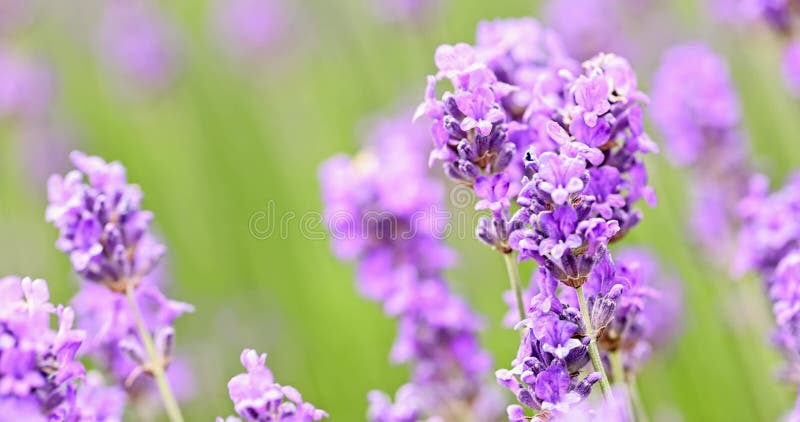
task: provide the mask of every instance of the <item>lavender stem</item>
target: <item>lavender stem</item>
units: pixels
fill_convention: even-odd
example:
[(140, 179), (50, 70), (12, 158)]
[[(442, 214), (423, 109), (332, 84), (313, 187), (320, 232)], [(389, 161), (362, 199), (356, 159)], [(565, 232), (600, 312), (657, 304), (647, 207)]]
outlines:
[(152, 338), (146, 327), (140, 310), (133, 294), (133, 287), (127, 287), (125, 291), (126, 296), (133, 312), (138, 332), (150, 360), (152, 367), (150, 369), (158, 388), (164, 404), (166, 412), (171, 422), (184, 422), (183, 417), (165, 374), (165, 363), (157, 351)]
[(611, 389), (600, 355), (596, 340), (596, 334), (592, 326), (590, 318), (587, 304), (582, 285), (577, 288), (577, 295), (581, 312), (590, 342), (588, 347), (588, 351), (595, 371), (601, 374), (601, 378), (599, 382), (604, 396), (609, 400), (613, 400)]
[[(611, 364), (614, 383), (619, 385), (628, 383), (628, 378), (625, 371), (623, 361), (623, 353), (620, 349), (609, 353), (609, 359)], [(647, 420), (640, 418), (638, 408), (635, 412), (636, 417), (634, 419), (634, 409), (635, 405), (632, 404), (633, 397), (630, 391), (626, 396), (626, 401), (625, 406), (629, 421), (645, 422)], [(633, 388), (629, 383), (628, 385), (628, 391)]]
[(627, 381), (628, 383), (628, 387), (630, 400), (636, 416), (636, 420), (639, 422), (650, 422), (645, 409), (639, 393), (635, 375), (631, 375)]
[(513, 252), (503, 254), (509, 279), (511, 287), (515, 296), (515, 300), (519, 314), (520, 321), (526, 319), (526, 314), (519, 272), (518, 267), (512, 256)]

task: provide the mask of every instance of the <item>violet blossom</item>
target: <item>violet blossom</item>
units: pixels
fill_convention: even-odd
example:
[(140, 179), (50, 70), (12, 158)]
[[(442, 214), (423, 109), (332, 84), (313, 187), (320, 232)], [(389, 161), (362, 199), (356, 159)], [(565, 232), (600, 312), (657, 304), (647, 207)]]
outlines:
[(271, 371), (265, 364), (267, 354), (258, 354), (254, 349), (244, 349), (241, 355), (241, 362), (247, 372), (234, 376), (228, 383), (229, 395), (234, 404), (234, 409), (242, 419), (232, 417), (224, 418), (217, 418), (217, 422), (249, 421), (254, 422), (308, 422), (320, 420), (328, 417), (327, 413), (302, 400), (301, 394), (294, 388), (290, 386), (283, 386), (275, 382)]
[[(153, 214), (141, 208), (142, 192), (137, 185), (128, 184), (124, 167), (118, 162), (107, 163), (99, 157), (89, 156), (76, 151), (69, 155), (76, 168), (65, 175), (52, 175), (48, 183), (49, 204), (45, 217), (61, 231), (56, 246), (70, 256), (73, 269), (83, 280), (79, 294), (73, 300), (80, 326), (91, 333), (80, 352), (93, 358), (98, 365), (109, 373), (116, 383), (123, 386), (131, 399), (140, 402), (153, 396), (155, 382), (142, 374), (172, 378), (178, 375), (172, 364), (175, 333), (172, 325), (177, 316), (194, 310), (191, 305), (167, 299), (158, 288), (155, 269), (166, 248), (149, 233)], [(146, 340), (142, 335), (154, 337), (156, 357), (146, 353)], [(142, 326), (137, 323), (137, 314), (141, 314)]]
[[(75, 356), (86, 334), (82, 331), (73, 329), (74, 312), (71, 308), (53, 305), (50, 301), (48, 285), (44, 280), (11, 276), (0, 279), (0, 410), (4, 416), (17, 420), (71, 420), (79, 415), (76, 405), (76, 395), (80, 380), (84, 375), (84, 367)], [(51, 325), (54, 316), (58, 324), (55, 330)]]
[(739, 234), (738, 253), (734, 262), (734, 271), (739, 274), (749, 271), (757, 273), (761, 278), (771, 304), (776, 324), (772, 337), (772, 344), (785, 356), (786, 364), (779, 373), (781, 379), (800, 386), (800, 340), (797, 327), (800, 322), (800, 298), (797, 275), (800, 268), (800, 225), (798, 221), (800, 206), (800, 174), (793, 174), (783, 188), (770, 193), (768, 180), (763, 176), (755, 176), (750, 185), (750, 193), (739, 203), (739, 211), (744, 223)]
[(692, 43), (674, 47), (665, 53), (654, 78), (652, 108), (654, 121), (663, 134), (669, 157), (677, 165), (689, 169), (693, 178), (690, 188), (691, 234), (704, 249), (707, 255), (717, 262), (723, 264), (730, 260), (735, 242), (738, 218), (735, 214), (735, 205), (746, 192), (747, 182), (751, 173), (745, 136), (741, 128), (741, 106), (727, 64), (707, 46), (701, 43)]

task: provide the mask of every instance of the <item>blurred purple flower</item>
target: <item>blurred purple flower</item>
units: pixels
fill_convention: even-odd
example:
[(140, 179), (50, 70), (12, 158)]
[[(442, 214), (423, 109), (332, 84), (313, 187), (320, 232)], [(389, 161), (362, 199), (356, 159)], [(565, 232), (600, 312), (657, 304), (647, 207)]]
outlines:
[(745, 193), (750, 172), (745, 136), (741, 128), (741, 111), (738, 97), (726, 62), (703, 43), (692, 43), (674, 47), (665, 53), (654, 79), (652, 106), (654, 121), (664, 135), (670, 158), (675, 164), (690, 169), (696, 181), (690, 185), (691, 205), (691, 234), (704, 248), (707, 255), (723, 265), (730, 260), (738, 218), (735, 214), (735, 205)]
[(6, 49), (0, 49), (0, 118), (8, 118), (25, 123), (39, 120), (48, 114), (54, 101), (56, 87), (54, 78), (50, 69), (45, 64), (23, 54)]
[(785, 49), (783, 60), (783, 72), (789, 88), (795, 96), (800, 96), (800, 41), (791, 42)]
[[(412, 364), (412, 382), (398, 391), (395, 404), (385, 393), (370, 393), (370, 421), (395, 421), (391, 418), (454, 417), (453, 409), (468, 408), (481, 419), (492, 419), (500, 409), (493, 390), (482, 385), (481, 381), (492, 365), (488, 354), (480, 348), (477, 333), (481, 326), (480, 320), (463, 301), (450, 291), (441, 273), (454, 262), (454, 254), (439, 238), (441, 228), (435, 222), (436, 210), (442, 210), (442, 185), (428, 174), (422, 145), (428, 142), (425, 136), (404, 117), (383, 121), (374, 130), (365, 149), (354, 158), (338, 156), (323, 164), (320, 174), (327, 222), (334, 241), (334, 250), (342, 259), (355, 259), (359, 262), (358, 277), (360, 290), (367, 297), (381, 302), (386, 313), (399, 319), (399, 329), (391, 353), (392, 362)], [(438, 56), (446, 71), (470, 65), (457, 51), (447, 51)], [(490, 180), (486, 189), (495, 192)], [(496, 194), (504, 189), (498, 185)]]
[(99, 36), (100, 58), (122, 84), (124, 88), (134, 91), (144, 88), (149, 91), (157, 91), (163, 89), (171, 83), (176, 75), (179, 65), (179, 45), (176, 30), (167, 21), (155, 4), (148, 1), (112, 0), (107, 3), (103, 12)]
[(222, 47), (240, 59), (251, 60), (272, 50), (277, 50), (282, 39), (286, 37), (289, 23), (286, 7), (282, 0), (217, 0), (214, 4), (212, 16), (215, 33), (219, 38)]

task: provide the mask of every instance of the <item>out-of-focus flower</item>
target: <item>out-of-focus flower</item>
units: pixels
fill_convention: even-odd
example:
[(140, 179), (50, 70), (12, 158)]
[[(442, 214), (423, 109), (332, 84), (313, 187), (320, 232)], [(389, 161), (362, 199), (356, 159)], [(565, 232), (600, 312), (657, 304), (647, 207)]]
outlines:
[(238, 59), (250, 61), (258, 58), (271, 51), (277, 51), (280, 47), (281, 42), (287, 38), (286, 32), (289, 28), (289, 14), (282, 0), (219, 0), (214, 3), (212, 16), (214, 31), (220, 42), (221, 47)]
[[(73, 420), (78, 415), (76, 407), (76, 394), (79, 379), (84, 376), (84, 367), (76, 358), (76, 353), (85, 336), (85, 332), (72, 329), (74, 315), (71, 308), (50, 304), (48, 284), (43, 280), (11, 276), (0, 279), (0, 409), (4, 418), (11, 420)], [(57, 320), (57, 329), (50, 328), (53, 315)]]
[(86, 376), (78, 392), (76, 400), (76, 407), (80, 414), (79, 421), (112, 422), (122, 421), (123, 412), (126, 401), (125, 391), (119, 385), (105, 385), (101, 373), (94, 371), (90, 371)]
[(790, 89), (795, 96), (800, 96), (800, 41), (793, 41), (785, 48), (783, 60), (783, 70), (785, 78)]
[[(228, 384), (229, 394), (234, 404), (234, 408), (244, 421), (261, 422), (277, 421), (294, 422), (309, 422), (323, 419), (329, 417), (326, 412), (316, 408), (311, 404), (303, 401), (299, 392), (291, 386), (283, 386), (274, 382), (272, 372), (265, 365), (267, 354), (259, 355), (255, 350), (245, 349), (241, 355), (241, 361), (247, 372), (234, 376)], [(218, 422), (237, 420), (230, 418), (217, 418)]]
[(481, 349), (477, 336), (481, 321), (463, 301), (450, 291), (441, 273), (454, 262), (454, 254), (439, 238), (442, 222), (437, 222), (438, 211), (445, 210), (441, 202), (443, 190), (441, 184), (430, 176), (425, 165), (424, 145), (428, 142), (424, 134), (404, 116), (379, 122), (365, 149), (354, 158), (336, 156), (323, 165), (320, 175), (326, 207), (325, 214), (337, 255), (345, 259), (357, 259), (359, 287), (364, 295), (383, 304), (385, 312), (399, 319), (399, 331), (390, 355), (394, 362), (411, 364), (413, 368), (412, 382), (398, 391), (395, 404), (383, 393), (371, 393), (370, 421), (387, 421), (397, 417), (430, 417), (457, 418), (460, 411), (468, 411), (483, 420), (494, 420), (500, 407), (492, 389), (485, 388), (481, 381), (491, 367), (489, 356)]
[(754, 271), (760, 275), (772, 305), (776, 326), (772, 336), (773, 345), (786, 357), (786, 366), (779, 372), (780, 378), (800, 386), (800, 336), (797, 328), (800, 324), (800, 277), (800, 223), (800, 174), (794, 174), (782, 188), (770, 194), (768, 180), (762, 176), (755, 177), (751, 183), (750, 194), (741, 201), (739, 209), (744, 222), (739, 235), (739, 251), (734, 268), (735, 272)]
[(5, 49), (0, 49), (0, 118), (6, 118), (26, 123), (39, 120), (48, 114), (54, 101), (55, 93), (55, 81), (49, 68), (43, 63), (21, 53)]
[(100, 27), (99, 40), (99, 54), (102, 61), (124, 88), (133, 91), (141, 89), (156, 91), (163, 89), (172, 82), (178, 71), (180, 50), (176, 31), (157, 8), (156, 4), (149, 1), (112, 0), (106, 3)]
[(655, 75), (651, 107), (655, 123), (663, 134), (670, 159), (677, 165), (691, 169), (695, 181), (690, 185), (691, 207), (691, 233), (713, 260), (723, 263), (730, 261), (736, 228), (735, 204), (745, 193), (750, 172), (745, 136), (740, 128), (741, 114), (738, 97), (726, 62), (705, 45), (698, 42), (674, 47), (664, 54), (659, 68)]

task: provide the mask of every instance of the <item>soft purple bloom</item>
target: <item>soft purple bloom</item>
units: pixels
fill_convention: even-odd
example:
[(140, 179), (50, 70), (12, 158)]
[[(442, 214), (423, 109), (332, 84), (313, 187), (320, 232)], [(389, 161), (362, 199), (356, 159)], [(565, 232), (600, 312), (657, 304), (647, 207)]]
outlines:
[(763, 176), (756, 177), (751, 181), (750, 194), (739, 203), (739, 210), (744, 222), (739, 234), (739, 250), (734, 268), (735, 272), (753, 271), (760, 275), (772, 305), (776, 326), (772, 336), (773, 345), (786, 357), (786, 364), (780, 373), (781, 378), (800, 386), (800, 374), (797, 369), (800, 365), (800, 339), (797, 328), (800, 323), (800, 296), (797, 272), (800, 268), (800, 224), (798, 224), (798, 214), (800, 210), (800, 175), (794, 174), (787, 182), (785, 186), (775, 192), (769, 193), (769, 181)]
[(241, 355), (241, 363), (247, 371), (232, 378), (228, 384), (229, 394), (234, 404), (234, 408), (244, 421), (261, 422), (309, 422), (323, 419), (329, 417), (325, 411), (315, 408), (312, 404), (303, 401), (299, 392), (291, 386), (285, 386), (275, 383), (271, 371), (265, 365), (267, 354), (259, 355), (255, 350), (245, 349)]
[(109, 386), (105, 385), (101, 374), (97, 372), (88, 372), (78, 392), (76, 399), (76, 407), (80, 413), (80, 421), (115, 422), (122, 421), (123, 412), (126, 401), (125, 391), (120, 386), (114, 385)]
[[(10, 276), (0, 279), (0, 408), (4, 416), (16, 420), (46, 420), (70, 420), (78, 416), (75, 404), (78, 381), (84, 374), (84, 367), (76, 358), (76, 353), (85, 336), (85, 332), (72, 329), (74, 314), (71, 308), (50, 304), (48, 285), (44, 280)], [(57, 323), (56, 329), (50, 326), (54, 316)]]
[[(630, 53), (632, 40), (624, 36), (626, 20), (624, 19), (625, 13), (617, 2), (606, 0), (555, 0), (544, 2), (543, 7), (543, 20), (560, 34), (569, 52), (580, 60), (586, 60), (601, 51), (622, 54)], [(619, 3), (633, 3), (630, 1), (624, 1)]]
[(674, 47), (665, 53), (654, 78), (651, 108), (654, 120), (665, 136), (665, 141), (670, 158), (678, 165), (687, 165), (701, 161), (704, 167), (709, 164), (708, 160), (717, 156), (726, 157), (732, 155), (725, 150), (742, 150), (741, 135), (738, 128), (741, 118), (740, 105), (728, 67), (724, 60), (704, 44), (694, 43)]
[[(5, 118), (19, 120), (23, 122), (38, 121), (48, 114), (54, 101), (56, 87), (52, 72), (46, 64), (17, 52), (6, 49), (0, 49), (0, 118)], [(2, 7), (0, 7), (0, 16), (2, 13)]]
[[(450, 418), (454, 409), (467, 408), (483, 419), (495, 418), (500, 408), (492, 390), (481, 383), (492, 364), (488, 354), (481, 349), (477, 335), (482, 322), (462, 300), (451, 292), (441, 273), (454, 262), (454, 254), (439, 238), (440, 229), (433, 220), (435, 211), (441, 207), (442, 186), (428, 174), (420, 141), (428, 142), (407, 119), (383, 121), (373, 132), (365, 149), (354, 158), (336, 156), (323, 165), (320, 175), (326, 207), (325, 214), (334, 242), (334, 249), (341, 258), (357, 260), (359, 288), (364, 295), (381, 303), (386, 313), (399, 319), (399, 330), (390, 354), (393, 362), (411, 364), (412, 381), (399, 391), (395, 403), (386, 395), (376, 392), (370, 394), (371, 409), (368, 418), (375, 421), (401, 421), (405, 418)], [(486, 195), (487, 207), (496, 206), (507, 193), (507, 180), (485, 179), (480, 190)], [(462, 60), (458, 51), (446, 51), (438, 57), (444, 72), (470, 65), (470, 59)], [(347, 226), (354, 228), (354, 236), (340, 236)]]
[(286, 35), (288, 13), (282, 0), (216, 0), (213, 16), (215, 32), (220, 39), (222, 47), (240, 59), (252, 60), (257, 56), (278, 49), (279, 44)]
[(121, 83), (131, 85), (124, 88), (141, 89), (156, 91), (164, 88), (172, 82), (178, 70), (179, 62), (179, 47), (175, 30), (158, 8), (157, 4), (148, 0), (142, 1), (113, 0), (106, 3), (100, 26), (99, 40), (100, 58)]

